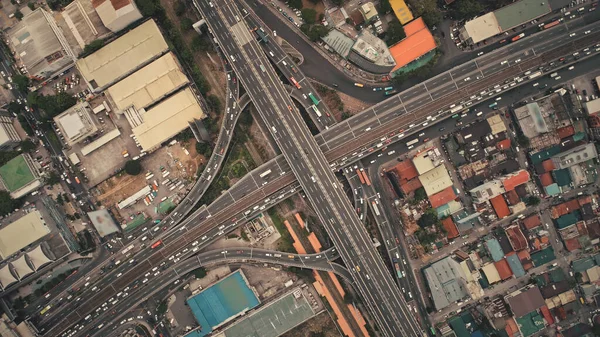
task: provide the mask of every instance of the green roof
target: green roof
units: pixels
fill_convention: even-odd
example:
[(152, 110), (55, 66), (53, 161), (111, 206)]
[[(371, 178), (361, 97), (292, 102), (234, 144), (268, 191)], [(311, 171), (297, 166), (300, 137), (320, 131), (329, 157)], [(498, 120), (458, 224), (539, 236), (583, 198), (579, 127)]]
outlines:
[(546, 327), (543, 319), (541, 315), (536, 311), (534, 311), (520, 318), (517, 318), (516, 321), (519, 326), (522, 333), (524, 337), (530, 336), (541, 330)]
[(537, 252), (530, 254), (531, 255), (531, 259), (535, 267), (536, 266), (537, 267), (552, 261), (556, 258), (552, 247), (550, 246), (546, 248)]
[(561, 152), (561, 147), (557, 145), (544, 150), (543, 150), (531, 155), (530, 157), (534, 165), (542, 162)]
[(558, 186), (565, 186), (570, 185), (572, 181), (570, 173), (568, 168), (564, 168), (566, 169), (561, 169), (552, 171), (552, 175), (554, 179)]
[(557, 268), (552, 270), (548, 272), (553, 283), (559, 282), (565, 280), (566, 276), (562, 268)]
[(596, 264), (594, 260), (590, 257), (581, 259), (572, 262), (572, 268), (573, 272), (582, 272), (587, 270), (595, 266)]
[(7, 189), (11, 192), (16, 191), (34, 181), (35, 177), (31, 171), (25, 159), (24, 155), (20, 155), (7, 162), (6, 164), (0, 167), (0, 175)]
[(546, 194), (550, 195), (548, 196), (553, 196), (561, 193), (561, 190), (556, 183), (554, 183), (545, 187)]
[(495, 11), (494, 14), (500, 27), (501, 27), (502, 31), (506, 31), (520, 25), (526, 23), (552, 11), (548, 2), (543, 2), (539, 0), (522, 0), (501, 8)]
[(451, 327), (457, 336), (458, 337), (470, 337), (470, 333), (469, 333), (463, 320), (459, 317), (452, 317), (448, 322), (448, 323)]
[(579, 213), (579, 211), (574, 211), (574, 212), (564, 215), (556, 219), (555, 222), (558, 229), (563, 229), (565, 228), (573, 225), (578, 222), (580, 218)]

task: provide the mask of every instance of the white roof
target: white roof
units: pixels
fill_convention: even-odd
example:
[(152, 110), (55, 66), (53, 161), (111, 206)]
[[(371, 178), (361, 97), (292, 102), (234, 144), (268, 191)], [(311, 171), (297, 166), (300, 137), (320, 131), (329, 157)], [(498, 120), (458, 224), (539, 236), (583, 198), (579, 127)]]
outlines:
[(67, 114), (62, 116), (59, 120), (66, 134), (69, 139), (73, 139), (80, 134), (82, 129), (85, 129), (85, 126), (81, 119), (77, 114)]
[(48, 263), (52, 263), (52, 260), (46, 256), (46, 255), (43, 251), (41, 245), (38, 245), (36, 248), (31, 251), (27, 253), (34, 268), (37, 270)]
[(202, 119), (205, 115), (203, 111), (190, 88), (186, 88), (164, 100), (145, 112), (141, 112), (143, 123), (132, 130), (144, 151), (149, 151), (180, 132), (189, 127), (189, 123), (196, 119)]
[(477, 43), (491, 37), (501, 33), (502, 31), (500, 26), (494, 13), (490, 12), (482, 16), (466, 22), (464, 28), (471, 39), (472, 39), (473, 43)]
[(93, 88), (103, 88), (114, 83), (163, 53), (168, 50), (168, 46), (157, 26), (153, 20), (149, 20), (113, 41), (94, 53), (84, 58), (77, 61), (77, 65), (82, 75)]
[(11, 262), (20, 280), (21, 280), (35, 271), (27, 264), (25, 255), (22, 255), (21, 257), (16, 260), (12, 261)]
[(181, 70), (180, 66), (175, 57), (172, 53), (168, 53), (161, 57), (112, 86), (108, 88), (108, 92), (118, 110), (124, 110), (132, 105), (137, 109), (145, 108), (151, 104), (156, 102), (175, 90), (188, 83), (188, 79)]
[(442, 164), (433, 169), (426, 172), (418, 177), (422, 184), (428, 197), (439, 192), (453, 185), (451, 179), (445, 166)]
[(40, 211), (35, 210), (22, 217), (6, 226), (0, 230), (0, 255), (3, 259), (47, 235), (50, 231), (43, 220)]
[(588, 114), (591, 115), (598, 114), (596, 113), (600, 112), (600, 98), (587, 102), (584, 103), (584, 106)]
[(9, 285), (18, 281), (11, 273), (9, 268), (9, 264), (6, 264), (4, 267), (0, 268), (0, 283), (5, 290)]
[(482, 267), (483, 271), (490, 284), (492, 284), (500, 281), (501, 279), (496, 267), (493, 263), (490, 263)]

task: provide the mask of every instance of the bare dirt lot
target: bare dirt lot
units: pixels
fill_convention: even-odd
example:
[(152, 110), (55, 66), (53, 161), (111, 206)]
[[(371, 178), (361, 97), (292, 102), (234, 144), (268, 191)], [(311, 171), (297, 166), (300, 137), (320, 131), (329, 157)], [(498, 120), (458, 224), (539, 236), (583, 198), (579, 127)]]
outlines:
[(320, 337), (321, 336), (328, 337), (337, 337), (341, 335), (331, 318), (327, 312), (323, 312), (313, 318), (280, 336), (283, 337), (309, 337), (321, 333)]

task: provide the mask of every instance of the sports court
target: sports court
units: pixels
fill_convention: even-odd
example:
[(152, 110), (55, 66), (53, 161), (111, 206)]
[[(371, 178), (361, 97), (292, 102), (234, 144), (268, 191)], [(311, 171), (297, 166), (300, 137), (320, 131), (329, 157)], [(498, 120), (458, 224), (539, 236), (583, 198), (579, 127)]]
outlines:
[(6, 164), (0, 167), (0, 176), (5, 184), (7, 189), (12, 192), (18, 190), (23, 187), (32, 182), (35, 178), (28, 166), (23, 155), (20, 155), (7, 162)]
[(238, 270), (194, 296), (190, 297), (187, 302), (200, 326), (195, 335), (201, 337), (207, 335), (216, 327), (238, 315), (247, 311), (259, 305), (258, 298), (249, 286), (242, 272)]
[(287, 294), (241, 320), (223, 331), (226, 337), (277, 337), (314, 316), (315, 312), (301, 290), (297, 289), (296, 291)]

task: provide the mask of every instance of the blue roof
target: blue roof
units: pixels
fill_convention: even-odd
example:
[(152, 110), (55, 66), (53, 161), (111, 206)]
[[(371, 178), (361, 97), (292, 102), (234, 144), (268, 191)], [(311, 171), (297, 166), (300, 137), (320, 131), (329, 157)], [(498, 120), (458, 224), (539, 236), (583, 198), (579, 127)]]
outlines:
[(497, 262), (503, 259), (504, 257), (504, 253), (497, 239), (490, 239), (486, 241), (486, 246), (491, 255), (493, 260)]
[(479, 330), (477, 330), (471, 333), (471, 337), (483, 337), (483, 333)]
[(515, 277), (518, 278), (524, 276), (526, 273), (516, 253), (511, 255), (506, 257), (506, 259)]
[(545, 187), (546, 195), (547, 193), (550, 197), (551, 196), (557, 195), (561, 193), (561, 191), (557, 183), (554, 183)]

